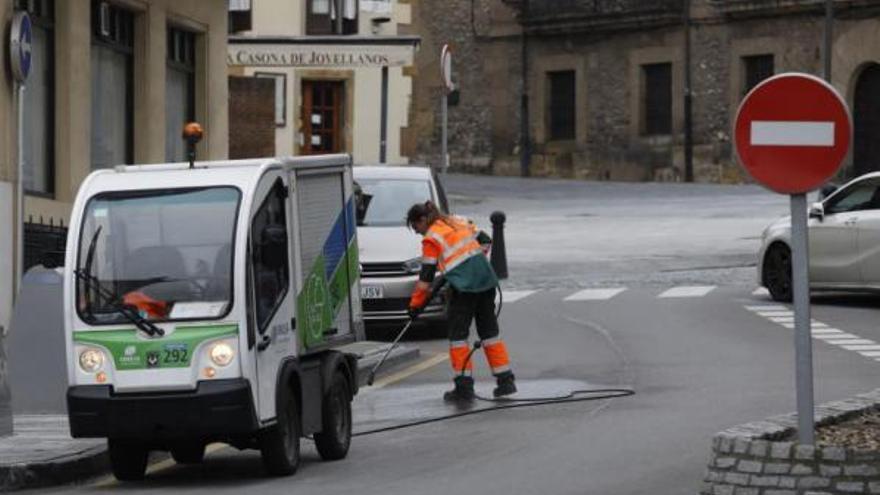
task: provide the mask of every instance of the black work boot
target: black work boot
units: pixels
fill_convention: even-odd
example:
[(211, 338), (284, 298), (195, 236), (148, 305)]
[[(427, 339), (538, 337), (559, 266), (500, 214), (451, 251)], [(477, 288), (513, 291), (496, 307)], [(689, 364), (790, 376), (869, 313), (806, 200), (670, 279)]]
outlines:
[(493, 392), (493, 396), (497, 398), (507, 396), (516, 393), (517, 389), (515, 383), (515, 378), (512, 372), (507, 372), (497, 375), (497, 385)]
[(475, 400), (474, 382), (473, 378), (468, 376), (458, 376), (454, 378), (455, 388), (444, 393), (444, 401), (449, 402), (469, 402)]

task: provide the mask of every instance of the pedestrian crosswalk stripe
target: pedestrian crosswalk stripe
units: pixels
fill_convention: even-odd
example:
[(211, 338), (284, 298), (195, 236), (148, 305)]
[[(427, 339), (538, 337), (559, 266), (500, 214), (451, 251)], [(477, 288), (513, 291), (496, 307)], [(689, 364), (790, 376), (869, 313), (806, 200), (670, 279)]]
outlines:
[(769, 291), (765, 288), (764, 287), (760, 287), (756, 289), (752, 292), (753, 297), (754, 296), (768, 296), (770, 295)]
[(830, 341), (834, 340), (849, 339), (860, 338), (859, 336), (847, 333), (841, 332), (839, 333), (815, 334), (814, 333), (813, 337), (820, 340)]
[(880, 346), (875, 341), (870, 344), (864, 344), (844, 345), (843, 347), (848, 350), (861, 351), (880, 351)]
[[(812, 338), (828, 344), (838, 346), (844, 350), (857, 352), (861, 355), (880, 362), (880, 344), (872, 340), (863, 338), (857, 335), (844, 332), (819, 321), (810, 319), (810, 332)], [(793, 315), (787, 307), (780, 305), (743, 305), (744, 308), (787, 329), (795, 329), (795, 324)]]
[(511, 303), (525, 298), (537, 292), (537, 290), (508, 290), (503, 292), (503, 303)]
[(746, 305), (745, 308), (751, 311), (759, 312), (762, 311), (792, 311), (788, 307), (780, 305)]
[(589, 301), (608, 300), (626, 290), (626, 288), (600, 288), (598, 289), (585, 289), (570, 295), (563, 300), (567, 301)]
[(679, 287), (674, 287), (665, 291), (658, 296), (658, 298), (676, 298), (699, 297), (704, 296), (716, 288), (714, 286), (683, 286)]
[(856, 339), (850, 338), (849, 339), (837, 340), (827, 340), (827, 342), (835, 345), (839, 345), (845, 348), (849, 345), (871, 345), (876, 343), (871, 340), (867, 339), (855, 338)]

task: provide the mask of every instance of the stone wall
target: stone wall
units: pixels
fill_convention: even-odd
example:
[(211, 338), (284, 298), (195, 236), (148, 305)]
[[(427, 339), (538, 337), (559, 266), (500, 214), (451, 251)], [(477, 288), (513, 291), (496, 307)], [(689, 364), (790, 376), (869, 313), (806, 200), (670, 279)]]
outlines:
[[(817, 495), (880, 494), (880, 451), (860, 451), (837, 446), (819, 447), (799, 444), (791, 440), (796, 438), (797, 415), (789, 414), (737, 426), (718, 433), (713, 439), (706, 477), (699, 493), (703, 495)], [(846, 400), (827, 403), (816, 408), (815, 419), (817, 426), (836, 424), (864, 412), (880, 410), (880, 388), (872, 392)]]

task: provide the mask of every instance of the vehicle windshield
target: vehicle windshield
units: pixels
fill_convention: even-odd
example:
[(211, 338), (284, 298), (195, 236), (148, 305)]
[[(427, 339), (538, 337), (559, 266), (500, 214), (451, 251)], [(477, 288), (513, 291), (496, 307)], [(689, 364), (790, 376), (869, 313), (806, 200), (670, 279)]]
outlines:
[(400, 179), (356, 179), (364, 199), (359, 200), (365, 209), (358, 214), (358, 226), (406, 226), (406, 216), (409, 209), (414, 203), (422, 203), (433, 198), (430, 181), (426, 180)]
[(77, 311), (83, 320), (92, 324), (117, 324), (131, 321), (120, 310), (120, 304), (135, 311), (143, 318), (153, 321), (220, 318), (227, 313), (232, 301), (232, 249), (240, 192), (233, 187), (210, 187), (152, 191), (134, 191), (103, 193), (92, 198), (86, 206), (79, 245), (78, 258)]

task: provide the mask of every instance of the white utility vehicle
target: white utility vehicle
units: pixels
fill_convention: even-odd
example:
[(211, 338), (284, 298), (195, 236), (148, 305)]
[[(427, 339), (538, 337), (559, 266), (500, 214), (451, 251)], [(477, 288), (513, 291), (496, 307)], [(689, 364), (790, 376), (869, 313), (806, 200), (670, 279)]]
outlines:
[(292, 474), (300, 463), (299, 438), (312, 435), (323, 459), (340, 459), (347, 454), (351, 437), (351, 399), (358, 392), (357, 359), (342, 347), (363, 337), (351, 164), (348, 155), (130, 166), (93, 172), (82, 184), (72, 211), (65, 267), (64, 298), (69, 387), (66, 400), (73, 437), (107, 437), (113, 474), (124, 481), (143, 478), (149, 450), (169, 450), (177, 462), (200, 462), (207, 443), (221, 441), (239, 448), (259, 448), (269, 474)]

